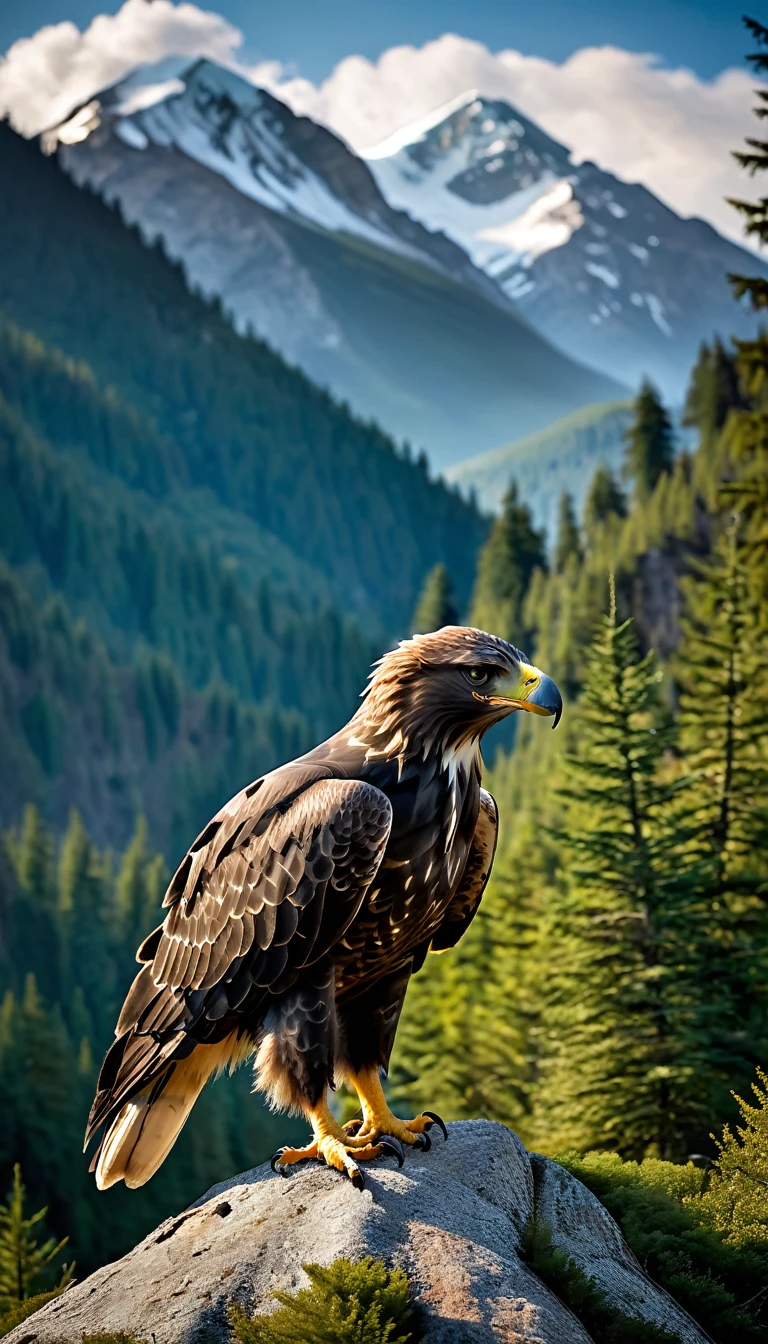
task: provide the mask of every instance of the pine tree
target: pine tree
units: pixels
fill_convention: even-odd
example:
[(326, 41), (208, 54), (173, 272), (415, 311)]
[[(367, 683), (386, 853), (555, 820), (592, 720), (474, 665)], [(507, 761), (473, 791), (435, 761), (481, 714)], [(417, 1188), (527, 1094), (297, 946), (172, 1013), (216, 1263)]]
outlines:
[(627, 508), (625, 496), (612, 473), (605, 465), (601, 463), (595, 472), (590, 485), (584, 507), (584, 525), (588, 534), (593, 535), (597, 527), (613, 516), (620, 518), (626, 517)]
[(423, 634), (438, 630), (447, 625), (457, 625), (459, 619), (455, 601), (453, 584), (446, 566), (442, 563), (438, 563), (429, 572), (424, 582), (421, 594), (412, 618), (413, 632)]
[(165, 884), (166, 870), (161, 856), (152, 854), (148, 848), (146, 819), (142, 816), (138, 819), (134, 837), (123, 856), (116, 881), (115, 900), (116, 912), (120, 927), (121, 938), (127, 946), (136, 946), (151, 928), (153, 920), (159, 918)]
[(582, 557), (581, 540), (572, 497), (567, 492), (563, 492), (560, 497), (558, 512), (558, 528), (554, 554), (554, 571), (558, 574), (563, 572), (570, 559), (574, 557), (578, 562)]
[(708, 447), (723, 428), (731, 410), (741, 405), (742, 400), (734, 357), (724, 347), (719, 337), (715, 337), (711, 347), (702, 343), (697, 360), (691, 372), (683, 416), (683, 424), (698, 429), (701, 443)]
[(671, 421), (656, 389), (648, 380), (644, 380), (634, 404), (633, 422), (626, 433), (625, 474), (628, 479), (632, 480), (636, 499), (640, 502), (647, 500), (654, 490), (662, 475), (671, 471), (674, 455), (673, 435)]
[(759, 610), (750, 595), (749, 578), (739, 542), (740, 520), (734, 519), (720, 538), (711, 561), (698, 563), (695, 574), (682, 581), (687, 611), (682, 625), (683, 639), (673, 666), (680, 689), (680, 744), (693, 780), (692, 796), (697, 847), (701, 856), (700, 882), (707, 909), (706, 975), (710, 990), (710, 1006), (716, 1017), (719, 1049), (728, 1056), (732, 1081), (739, 1072), (744, 1078), (768, 1050), (768, 908), (768, 875), (764, 858), (768, 850), (768, 635)]
[[(762, 244), (768, 243), (768, 197), (764, 197), (756, 202), (750, 202), (740, 199), (730, 199), (730, 203), (741, 213), (745, 222), (745, 232)], [(768, 308), (768, 281), (762, 278), (747, 277), (740, 275), (729, 275), (736, 298), (748, 297), (753, 308), (757, 310)], [(734, 151), (735, 160), (752, 175), (768, 170), (768, 140), (748, 137), (746, 141), (748, 147), (747, 151)], [(757, 50), (748, 55), (747, 59), (757, 74), (768, 75), (768, 27), (750, 18), (744, 18), (744, 23), (756, 43)], [(757, 92), (758, 104), (754, 110), (757, 117), (762, 119), (768, 116), (768, 90), (760, 88)]]
[[(747, 407), (731, 417), (726, 428), (725, 445), (736, 465), (736, 479), (724, 488), (724, 493), (745, 518), (744, 543), (752, 570), (752, 578), (758, 598), (764, 602), (768, 599), (768, 335), (762, 330), (753, 341), (736, 341), (735, 365)], [(730, 201), (744, 218), (746, 233), (762, 243), (768, 242), (768, 197), (760, 197), (757, 202)], [(759, 313), (768, 309), (768, 280), (732, 273), (729, 277), (736, 298), (747, 298), (753, 310)], [(748, 150), (735, 152), (735, 158), (752, 176), (768, 170), (768, 141), (748, 137)], [(759, 49), (747, 58), (758, 73), (768, 74), (768, 28), (751, 19), (744, 19)], [(760, 119), (768, 117), (768, 90), (760, 89), (755, 114)]]
[(687, 821), (680, 782), (663, 778), (662, 765), (672, 739), (671, 724), (659, 697), (659, 676), (652, 653), (640, 659), (630, 621), (617, 625), (615, 610), (604, 622), (589, 651), (584, 693), (576, 727), (578, 753), (569, 757), (562, 826), (558, 832), (562, 869), (557, 890), (550, 896), (549, 965), (542, 1029), (543, 1064), (533, 1119), (534, 1130), (549, 1147), (610, 1148), (630, 1156), (655, 1155), (684, 1156), (690, 1136), (699, 1133), (708, 1122), (712, 1067), (705, 1000), (707, 991), (699, 977), (704, 936), (696, 866), (687, 856)]
[(522, 621), (523, 605), (535, 569), (547, 569), (543, 534), (534, 528), (528, 507), (519, 500), (516, 485), (512, 482), (503, 500), (501, 514), (494, 522), (489, 538), (480, 552), (477, 575), (471, 608), (471, 624), (496, 634), (516, 644), (524, 643), (527, 634)]
[[(29, 1218), (24, 1215), (25, 1190), (22, 1183), (20, 1166), (16, 1162), (13, 1173), (13, 1183), (6, 1205), (0, 1207), (0, 1311), (5, 1311), (15, 1303), (22, 1302), (42, 1290), (41, 1280), (52, 1263), (61, 1253), (68, 1240), (64, 1238), (57, 1243), (53, 1237), (39, 1245), (33, 1231), (45, 1217), (47, 1209), (43, 1208)], [(64, 1266), (58, 1287), (63, 1288), (70, 1279), (73, 1266)]]

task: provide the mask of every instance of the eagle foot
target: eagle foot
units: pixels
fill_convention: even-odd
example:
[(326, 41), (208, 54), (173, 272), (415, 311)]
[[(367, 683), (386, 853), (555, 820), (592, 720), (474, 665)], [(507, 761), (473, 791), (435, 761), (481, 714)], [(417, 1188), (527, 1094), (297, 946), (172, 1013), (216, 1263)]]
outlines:
[(377, 1143), (383, 1135), (392, 1136), (401, 1142), (425, 1152), (431, 1150), (432, 1142), (429, 1131), (436, 1125), (441, 1129), (445, 1142), (449, 1138), (446, 1125), (438, 1114), (432, 1111), (425, 1111), (409, 1121), (404, 1121), (393, 1115), (388, 1109), (382, 1112), (367, 1111), (362, 1120), (352, 1120), (343, 1127), (349, 1138), (357, 1142)]
[(306, 1160), (316, 1159), (346, 1174), (358, 1190), (364, 1188), (364, 1177), (357, 1164), (360, 1161), (369, 1161), (383, 1155), (395, 1157), (400, 1168), (404, 1164), (403, 1146), (395, 1136), (381, 1135), (374, 1144), (365, 1140), (349, 1142), (343, 1131), (340, 1138), (333, 1134), (322, 1135), (303, 1148), (282, 1147), (275, 1152), (270, 1163), (272, 1170), (285, 1177), (289, 1175), (290, 1167)]

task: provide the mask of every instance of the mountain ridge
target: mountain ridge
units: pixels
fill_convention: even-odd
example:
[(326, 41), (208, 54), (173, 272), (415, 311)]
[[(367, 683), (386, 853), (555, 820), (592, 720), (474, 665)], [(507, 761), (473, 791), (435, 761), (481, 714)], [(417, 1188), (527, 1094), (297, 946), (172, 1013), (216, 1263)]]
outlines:
[(734, 307), (724, 276), (748, 263), (768, 276), (768, 268), (700, 219), (683, 219), (641, 184), (629, 183), (588, 161), (574, 165), (570, 151), (506, 101), (469, 93), (442, 110), (446, 115), (416, 122), (365, 154), (384, 197), (428, 226), (447, 232), (513, 299), (534, 327), (560, 347), (630, 385), (649, 373), (669, 396), (676, 398), (701, 340), (736, 329), (745, 335), (754, 329), (754, 320)]
[(149, 242), (160, 237), (171, 256), (182, 262), (189, 280), (206, 294), (219, 296), (240, 332), (253, 329), (318, 382), (397, 436), (426, 447), (437, 467), (502, 440), (513, 424), (530, 431), (586, 401), (618, 394), (618, 385), (567, 357), (536, 333), (511, 300), (455, 244), (387, 206), (369, 170), (335, 135), (306, 118), (299, 118), (272, 96), (210, 62), (197, 62), (174, 83), (160, 82), (158, 100), (136, 110), (116, 85), (42, 138), (74, 180), (116, 203)]

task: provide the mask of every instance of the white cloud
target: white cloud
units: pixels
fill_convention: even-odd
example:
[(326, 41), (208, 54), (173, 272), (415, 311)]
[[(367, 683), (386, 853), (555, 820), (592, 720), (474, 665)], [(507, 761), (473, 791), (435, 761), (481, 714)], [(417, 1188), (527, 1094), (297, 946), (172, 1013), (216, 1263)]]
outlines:
[(739, 218), (723, 197), (742, 194), (749, 187), (730, 154), (752, 130), (753, 81), (747, 72), (729, 68), (712, 81), (704, 81), (688, 70), (663, 68), (655, 57), (610, 47), (581, 49), (561, 64), (509, 50), (493, 53), (479, 43), (449, 33), (420, 48), (405, 46), (389, 49), (375, 63), (358, 56), (346, 57), (319, 88), (300, 78), (284, 78), (274, 62), (253, 68), (250, 75), (298, 110), (326, 123), (360, 152), (471, 87), (487, 95), (504, 98), (573, 150), (576, 162), (590, 159), (630, 181), (641, 181), (682, 215), (701, 215), (725, 233), (740, 239)]
[(172, 56), (206, 56), (239, 69), (300, 111), (328, 125), (360, 152), (470, 88), (508, 100), (573, 150), (576, 162), (589, 159), (631, 181), (641, 181), (681, 214), (700, 214), (725, 233), (740, 237), (739, 219), (722, 198), (750, 190), (729, 153), (753, 130), (753, 82), (746, 71), (730, 69), (708, 83), (686, 69), (664, 69), (654, 57), (610, 47), (581, 49), (561, 64), (509, 50), (493, 53), (479, 43), (449, 33), (419, 48), (393, 47), (373, 63), (358, 55), (345, 58), (319, 88), (303, 78), (288, 77), (278, 62), (264, 62), (247, 70), (237, 61), (243, 35), (224, 18), (190, 3), (173, 4), (168, 0), (127, 0), (115, 15), (98, 15), (82, 33), (70, 21), (42, 28), (33, 37), (16, 42), (0, 62), (0, 115), (8, 111), (17, 128), (29, 135), (61, 120), (71, 109), (136, 66)]
[(173, 4), (168, 0), (126, 0), (115, 15), (98, 15), (82, 33), (71, 21), (43, 27), (31, 37), (14, 43), (0, 62), (0, 115), (10, 114), (13, 124), (25, 134), (33, 134), (61, 120), (71, 109), (139, 64), (151, 63), (172, 55), (195, 57), (205, 55), (223, 63), (233, 64), (233, 54), (242, 42), (242, 34), (220, 15), (201, 10), (192, 3)]

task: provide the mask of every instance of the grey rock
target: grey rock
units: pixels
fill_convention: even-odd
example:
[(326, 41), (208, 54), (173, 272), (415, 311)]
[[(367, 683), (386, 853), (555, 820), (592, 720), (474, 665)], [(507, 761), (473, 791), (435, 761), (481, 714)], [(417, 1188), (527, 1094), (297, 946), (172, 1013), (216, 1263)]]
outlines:
[(518, 1138), (504, 1126), (481, 1120), (451, 1124), (449, 1144), (436, 1137), (430, 1153), (410, 1152), (401, 1171), (391, 1158), (366, 1166), (366, 1189), (361, 1193), (337, 1173), (312, 1163), (283, 1180), (262, 1166), (212, 1188), (192, 1207), (159, 1227), (123, 1259), (100, 1270), (36, 1313), (7, 1337), (7, 1344), (80, 1344), (84, 1332), (123, 1330), (162, 1344), (218, 1344), (230, 1338), (226, 1306), (235, 1301), (247, 1309), (270, 1309), (274, 1289), (294, 1290), (307, 1284), (302, 1262), (329, 1263), (339, 1257), (381, 1256), (407, 1271), (427, 1321), (427, 1344), (524, 1344), (588, 1344), (590, 1336), (572, 1314), (526, 1265), (520, 1252), (524, 1230), (533, 1216), (551, 1225), (555, 1245), (566, 1250), (593, 1277), (617, 1309), (669, 1326), (685, 1344), (700, 1344), (706, 1337), (684, 1312), (644, 1275), (609, 1214), (583, 1185), (548, 1159), (529, 1155)]

